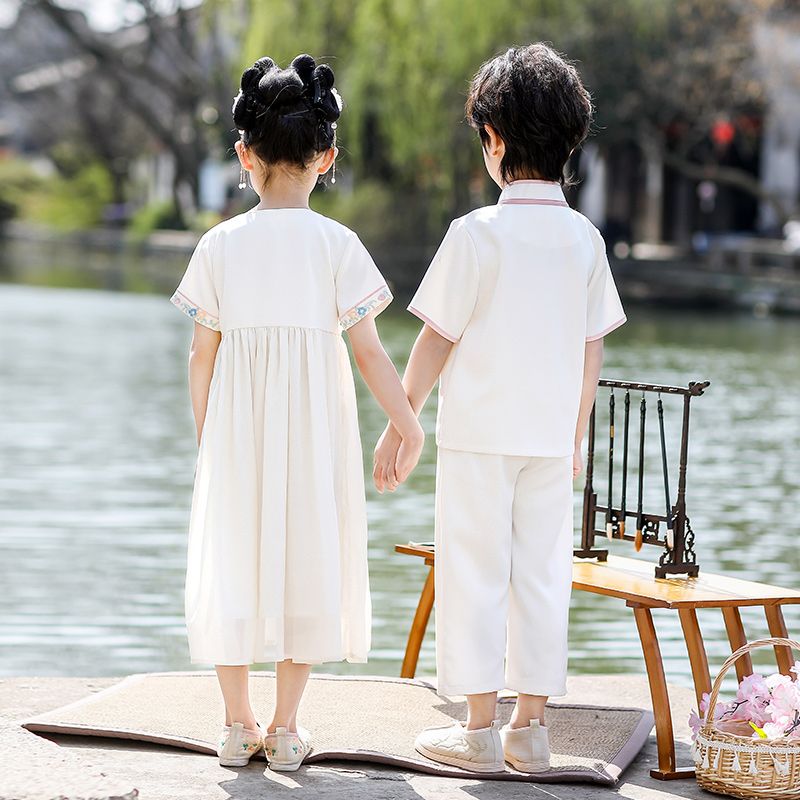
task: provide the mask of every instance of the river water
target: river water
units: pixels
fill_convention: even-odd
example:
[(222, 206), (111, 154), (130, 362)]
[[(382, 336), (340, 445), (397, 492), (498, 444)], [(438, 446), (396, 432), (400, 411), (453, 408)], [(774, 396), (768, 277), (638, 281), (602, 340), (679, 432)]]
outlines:
[[(189, 668), (182, 616), (183, 569), (195, 446), (186, 385), (186, 354), (192, 326), (163, 297), (0, 285), (0, 584), (0, 675), (115, 675), (141, 671)], [(711, 379), (711, 389), (693, 402), (688, 501), (701, 569), (796, 587), (800, 562), (800, 321), (668, 312), (633, 306), (629, 323), (608, 339), (605, 377), (682, 384), (694, 379)], [(398, 675), (406, 636), (425, 571), (419, 560), (393, 554), (394, 543), (432, 539), (435, 448), (431, 436), (419, 469), (404, 489), (382, 497), (368, 488), (374, 621), (372, 661), (365, 666), (332, 669)], [(619, 601), (576, 592), (571, 611), (571, 672), (642, 672), (643, 664), (631, 612)], [(655, 614), (670, 681), (689, 684), (690, 675), (678, 622), (669, 612)], [(388, 351), (402, 364), (418, 327), (409, 315), (385, 313), (379, 323)], [(714, 671), (726, 654), (724, 627), (717, 611), (699, 613)], [(367, 456), (383, 423), (383, 416), (358, 379), (362, 429)], [(432, 624), (421, 655), (420, 675), (434, 672)], [(743, 614), (750, 638), (766, 634), (766, 625), (757, 613)], [(647, 478), (647, 499), (660, 511), (659, 474)], [(668, 434), (677, 434), (678, 404), (666, 397)], [(798, 632), (800, 614), (789, 608), (786, 615), (790, 631)], [(655, 563), (659, 551), (646, 547), (640, 555)], [(616, 542), (612, 550), (633, 556), (631, 546)], [(433, 408), (424, 413), (425, 426), (433, 431)], [(655, 463), (658, 456), (656, 439), (648, 452)], [(576, 526), (581, 488), (576, 482)]]

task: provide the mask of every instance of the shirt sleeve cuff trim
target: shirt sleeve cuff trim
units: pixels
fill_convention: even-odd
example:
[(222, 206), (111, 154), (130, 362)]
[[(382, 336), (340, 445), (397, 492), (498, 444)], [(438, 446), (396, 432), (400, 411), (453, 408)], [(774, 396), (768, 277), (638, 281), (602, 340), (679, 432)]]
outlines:
[(220, 331), (219, 319), (203, 309), (177, 290), (169, 300), (177, 308), (196, 322), (215, 331)]
[(586, 339), (587, 342), (595, 341), (603, 338), (617, 328), (624, 324), (628, 319), (624, 316), (615, 322), (607, 328), (601, 332), (595, 335), (589, 336)]
[(445, 331), (428, 317), (417, 309), (412, 306), (408, 306), (408, 311), (415, 315), (438, 334), (447, 340), (453, 343), (457, 343), (458, 339)]
[(368, 295), (339, 317), (339, 321), (342, 330), (347, 330), (367, 316), (371, 314), (376, 315), (382, 312), (389, 304), (393, 300), (393, 296), (387, 285), (383, 285)]

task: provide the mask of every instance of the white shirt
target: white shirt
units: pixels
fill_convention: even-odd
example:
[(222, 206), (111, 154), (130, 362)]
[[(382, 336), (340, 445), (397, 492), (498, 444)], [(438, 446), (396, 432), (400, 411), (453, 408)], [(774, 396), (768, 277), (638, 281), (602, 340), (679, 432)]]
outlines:
[(456, 343), (441, 375), (437, 444), (447, 449), (521, 456), (558, 457), (572, 455), (582, 384), (585, 342), (598, 339), (626, 322), (600, 233), (584, 216), (568, 207), (559, 184), (545, 181), (515, 181), (503, 190), (497, 205), (477, 209), (452, 223), (408, 309), (441, 335)]

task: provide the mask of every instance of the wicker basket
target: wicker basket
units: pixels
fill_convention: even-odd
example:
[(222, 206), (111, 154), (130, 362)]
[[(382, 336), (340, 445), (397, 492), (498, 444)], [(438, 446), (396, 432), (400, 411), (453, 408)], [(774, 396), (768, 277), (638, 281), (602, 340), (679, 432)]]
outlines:
[(800, 739), (754, 739), (741, 727), (741, 734), (735, 732), (736, 726), (730, 723), (714, 724), (713, 715), (723, 678), (729, 669), (739, 658), (757, 647), (780, 645), (788, 646), (800, 651), (800, 644), (792, 640), (781, 638), (768, 638), (749, 643), (735, 651), (724, 663), (713, 685), (705, 722), (699, 732), (694, 747), (697, 783), (706, 790), (739, 798), (775, 798), (800, 799)]

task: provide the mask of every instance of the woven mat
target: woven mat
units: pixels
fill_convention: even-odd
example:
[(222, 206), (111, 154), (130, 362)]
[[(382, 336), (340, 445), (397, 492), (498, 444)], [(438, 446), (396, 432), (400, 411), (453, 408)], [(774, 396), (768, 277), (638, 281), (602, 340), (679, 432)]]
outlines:
[[(300, 709), (301, 724), (312, 732), (314, 749), (305, 763), (335, 760), (374, 762), (442, 776), (475, 777), (475, 773), (436, 764), (417, 753), (412, 746), (416, 735), (424, 727), (447, 724), (466, 718), (465, 700), (439, 697), (431, 685), (419, 680), (312, 675)], [(208, 672), (133, 674), (115, 685), (72, 704), (34, 717), (23, 724), (29, 731), (120, 738), (152, 742), (213, 754), (224, 711), (215, 675)], [(551, 740), (552, 770), (532, 777), (511, 770), (497, 775), (480, 775), (484, 779), (534, 780), (538, 782), (584, 782), (613, 785), (644, 744), (653, 725), (652, 713), (644, 710), (557, 704), (548, 705), (547, 720)], [(272, 673), (252, 672), (251, 695), (258, 719), (270, 719), (276, 683)], [(502, 699), (499, 704), (499, 716), (505, 723), (510, 715), (514, 699)]]

